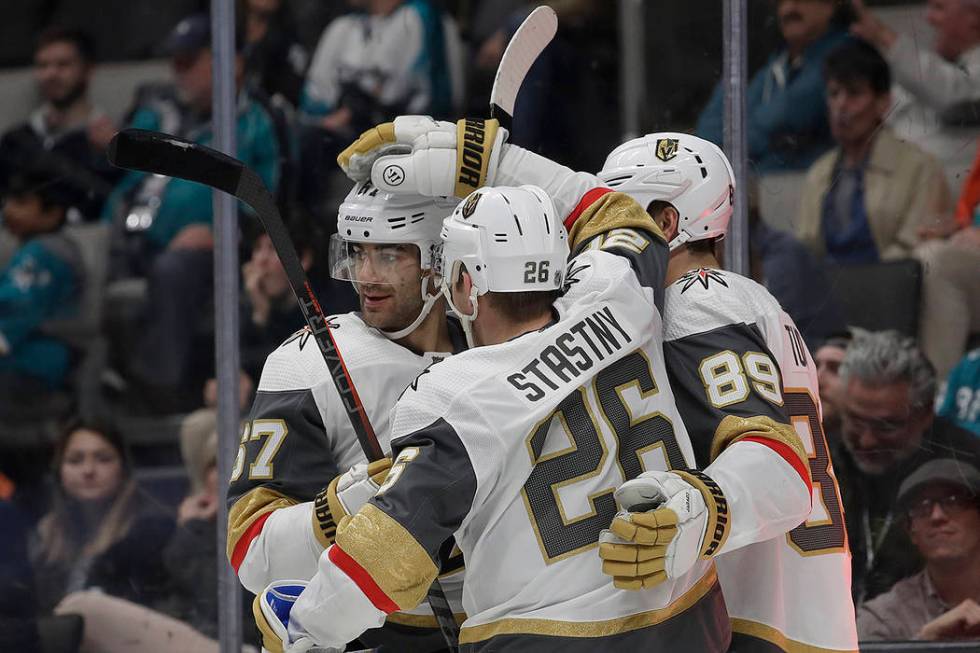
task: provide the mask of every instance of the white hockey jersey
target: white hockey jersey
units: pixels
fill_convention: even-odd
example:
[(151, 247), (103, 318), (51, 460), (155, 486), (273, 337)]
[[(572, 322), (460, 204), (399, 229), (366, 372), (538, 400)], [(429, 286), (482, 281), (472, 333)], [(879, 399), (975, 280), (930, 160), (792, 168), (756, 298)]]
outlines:
[[(257, 594), (272, 580), (313, 578), (319, 556), (330, 543), (314, 525), (314, 498), (338, 474), (366, 460), (318, 345), (305, 328), (292, 336), (267, 358), (243, 435), (228, 494), (229, 507), (228, 556), (244, 587)], [(452, 353), (417, 354), (379, 334), (353, 313), (328, 317), (336, 342), (383, 450), (390, 451), (390, 411), (404, 389), (428, 366)], [(433, 629), (437, 625), (427, 603), (408, 614), (392, 615), (390, 622)], [(462, 618), (460, 601), (462, 573), (445, 578), (443, 585), (454, 611)]]
[(782, 536), (732, 551), (715, 559), (732, 624), (734, 647), (739, 653), (761, 651), (857, 651), (854, 610), (850, 589), (850, 559), (838, 487), (821, 424), (821, 411), (815, 366), (793, 321), (763, 287), (746, 278), (727, 271), (703, 268), (688, 272), (667, 288), (664, 315), (665, 351), (669, 375), (680, 411), (691, 435), (700, 468), (715, 460), (728, 443), (719, 424), (729, 415), (747, 418), (762, 415), (794, 426), (807, 452), (812, 483), (812, 510), (806, 522)]
[[(618, 590), (602, 571), (596, 542), (615, 514), (614, 488), (646, 469), (688, 468), (693, 462), (693, 450), (673, 401), (664, 368), (659, 307), (668, 253), (661, 235), (620, 228), (602, 244), (608, 251), (588, 250), (570, 262), (568, 291), (553, 305), (558, 318), (548, 326), (496, 345), (475, 348), (428, 368), (404, 393), (393, 413), (395, 464), (378, 494), (338, 531), (337, 540), (321, 560), (321, 570), (293, 608), (291, 619), (319, 642), (330, 646), (356, 632), (344, 628), (366, 627), (389, 611), (415, 605), (437, 570), (439, 544), (453, 534), (467, 562), (463, 601), (468, 616), (460, 635), (461, 650), (607, 651), (644, 650), (726, 651), (730, 640), (729, 625), (712, 561), (701, 560), (682, 578), (639, 593)], [(613, 216), (635, 211), (647, 218), (639, 206), (612, 198), (607, 206)], [(324, 616), (343, 611), (343, 619), (326, 625)]]

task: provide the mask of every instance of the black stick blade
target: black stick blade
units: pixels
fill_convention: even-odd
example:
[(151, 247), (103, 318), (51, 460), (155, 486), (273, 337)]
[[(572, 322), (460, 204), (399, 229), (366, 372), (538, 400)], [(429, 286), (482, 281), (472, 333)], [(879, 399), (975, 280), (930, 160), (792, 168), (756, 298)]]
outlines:
[(127, 129), (115, 134), (108, 147), (107, 154), (109, 162), (116, 167), (180, 178), (208, 185), (235, 196), (244, 167), (241, 162), (218, 151), (165, 133), (134, 129)]

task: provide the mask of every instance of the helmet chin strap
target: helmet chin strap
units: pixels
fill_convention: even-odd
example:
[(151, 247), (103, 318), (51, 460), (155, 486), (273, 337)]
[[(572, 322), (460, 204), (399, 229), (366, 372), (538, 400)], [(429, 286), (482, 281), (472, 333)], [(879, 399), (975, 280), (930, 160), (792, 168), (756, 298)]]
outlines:
[(468, 348), (472, 348), (476, 346), (473, 335), (472, 324), (478, 315), (478, 288), (474, 285), (471, 286), (470, 295), (469, 299), (473, 310), (471, 314), (467, 315), (462, 312), (453, 302), (450, 284), (447, 280), (444, 280), (441, 289), (443, 294), (446, 298), (449, 307), (452, 311), (460, 320)]
[(396, 331), (388, 331), (381, 329), (377, 329), (381, 334), (392, 340), (398, 340), (409, 335), (425, 320), (441, 293), (437, 290), (433, 293), (428, 293), (426, 289), (427, 283), (424, 279), (421, 288), (421, 295), (424, 302), (419, 314), (413, 322), (408, 326)]

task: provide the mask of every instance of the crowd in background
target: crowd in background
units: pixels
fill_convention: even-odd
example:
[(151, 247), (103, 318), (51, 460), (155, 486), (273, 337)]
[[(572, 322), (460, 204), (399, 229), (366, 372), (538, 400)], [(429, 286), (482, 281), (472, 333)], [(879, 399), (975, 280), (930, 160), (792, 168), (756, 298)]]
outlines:
[[(212, 198), (210, 189), (192, 182), (114, 169), (104, 155), (110, 138), (124, 126), (165, 131), (205, 145), (213, 143), (211, 27), (204, 2), (182, 2), (180, 14), (153, 26), (158, 42), (105, 45), (106, 36), (71, 21), (67, 8), (37, 26), (29, 49), (39, 104), (0, 136), (0, 526), (0, 648), (44, 640), (50, 650), (117, 650), (135, 628), (189, 629), (203, 650), (216, 649), (216, 512), (223, 493), (215, 464)], [(809, 451), (818, 464), (829, 455), (839, 480), (853, 562), (853, 587), (861, 639), (980, 639), (980, 1), (929, 0), (920, 7), (931, 34), (929, 42), (889, 27), (877, 6), (834, 0), (778, 0), (765, 4), (780, 37), (747, 86), (750, 206), (751, 275), (769, 288), (798, 324), (819, 368), (827, 452)], [(236, 28), (236, 153), (273, 191), (326, 313), (357, 309), (356, 295), (325, 270), (326, 245), (348, 184), (333, 160), (362, 130), (400, 114), (423, 113), (442, 118), (484, 113), (491, 76), (510, 36), (532, 6), (524, 1), (353, 0), (321, 4), (313, 21), (306, 1), (241, 0)], [(558, 38), (533, 67), (522, 93), (510, 139), (575, 168), (596, 170), (620, 137), (616, 130), (616, 16), (609, 2), (554, 0), (561, 27)], [(242, 204), (240, 213), (241, 406), (247, 411), (265, 357), (303, 323), (278, 257), (250, 210)], [(104, 47), (131, 57), (165, 58), (173, 81), (138, 86), (124, 120), (115, 120), (97, 105), (90, 88)], [(655, 127), (691, 131), (721, 144), (724, 87), (719, 83), (697, 112)], [(762, 209), (773, 180), (790, 176), (803, 183), (794, 213), (775, 226)]]

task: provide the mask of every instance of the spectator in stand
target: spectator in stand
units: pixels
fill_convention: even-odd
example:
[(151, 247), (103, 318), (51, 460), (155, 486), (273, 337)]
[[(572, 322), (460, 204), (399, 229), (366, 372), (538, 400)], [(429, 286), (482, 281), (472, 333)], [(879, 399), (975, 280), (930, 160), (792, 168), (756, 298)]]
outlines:
[(69, 344), (44, 333), (43, 324), (55, 318), (68, 317), (77, 309), (77, 301), (84, 277), (81, 255), (73, 240), (65, 235), (63, 229), (70, 200), (62, 185), (48, 172), (38, 170), (18, 173), (9, 182), (3, 204), (3, 228), (17, 240), (18, 246), (6, 268), (0, 274), (0, 415), (7, 418), (43, 414), (45, 404), (51, 393), (63, 386), (70, 370), (71, 350)]
[(980, 473), (974, 465), (947, 458), (929, 461), (913, 472), (901, 485), (897, 499), (909, 537), (926, 564), (923, 570), (898, 582), (887, 592), (861, 606), (857, 612), (858, 633), (862, 640), (980, 640)]
[(71, 190), (70, 205), (81, 218), (93, 220), (98, 218), (103, 203), (121, 172), (109, 164), (104, 150), (117, 128), (103, 111), (93, 105), (89, 98), (88, 89), (94, 65), (94, 50), (90, 40), (83, 32), (51, 26), (39, 35), (34, 55), (34, 76), (42, 103), (30, 116), (27, 121), (12, 128), (0, 136), (0, 193), (15, 173), (26, 168), (43, 167), (54, 171)]
[[(775, 4), (778, 23), (785, 45), (771, 56), (765, 66), (752, 77), (746, 96), (749, 157), (755, 169), (761, 172), (788, 170), (804, 170), (833, 145), (828, 125), (822, 73), (823, 61), (827, 53), (848, 37), (844, 25), (846, 12), (836, 0), (777, 0)], [(720, 83), (697, 121), (697, 135), (722, 145), (724, 90)]]
[(964, 357), (956, 367), (950, 372), (938, 402), (937, 414), (972, 432), (980, 438), (980, 349), (975, 349)]
[(298, 106), (304, 81), (304, 77), (309, 61), (309, 54), (299, 42), (287, 3), (283, 0), (239, 0), (239, 10), (244, 17), (245, 47), (245, 74), (248, 87), (260, 91), (271, 98), (277, 95), (284, 97), (294, 107)]
[(841, 400), (839, 368), (845, 357), (851, 338), (851, 333), (845, 332), (830, 337), (817, 348), (813, 355), (817, 369), (820, 399), (822, 408), (822, 422), (827, 439), (835, 443), (839, 439), (841, 422), (839, 404)]
[(922, 231), (921, 236), (927, 240), (915, 254), (922, 262), (926, 273), (923, 280), (923, 298), (921, 314), (920, 338), (924, 349), (942, 377), (948, 374), (965, 352), (970, 333), (980, 332), (980, 255), (980, 149), (957, 204), (955, 222)]
[[(583, 157), (583, 142), (573, 137), (572, 121), (589, 108), (582, 94), (595, 87), (588, 77), (602, 67), (596, 63), (604, 60), (606, 44), (615, 40), (614, 12), (604, 11), (605, 5), (599, 0), (555, 0), (529, 2), (525, 0), (486, 0), (476, 4), (468, 26), (475, 52), (466, 75), (470, 91), (467, 96), (466, 115), (479, 115), (487, 102), (497, 68), (506, 46), (529, 13), (539, 5), (546, 4), (556, 11), (559, 28), (556, 37), (538, 57), (522, 84), (521, 110), (516, 112), (510, 125), (509, 141), (575, 168), (574, 161)], [(565, 106), (565, 111), (555, 112), (554, 106)], [(603, 140), (601, 135), (594, 134), (593, 139)]]
[(829, 52), (824, 65), (830, 126), (837, 146), (818, 160), (807, 173), (797, 224), (797, 236), (816, 254), (838, 263), (868, 263), (891, 259), (910, 257), (918, 241), (921, 227), (937, 225), (950, 214), (951, 204), (940, 165), (933, 157), (918, 147), (900, 140), (883, 122), (891, 104), (891, 81), (887, 63), (873, 47), (862, 41), (850, 40)]
[(308, 118), (313, 119), (325, 130), (342, 136), (345, 144), (367, 128), (402, 114), (425, 114), (444, 116), (452, 111), (452, 91), (442, 12), (428, 0), (348, 0), (355, 12), (336, 18), (326, 29), (316, 49), (307, 77), (301, 108)]
[[(212, 189), (194, 182), (133, 172), (124, 177), (108, 201), (105, 216), (127, 231), (125, 242), (115, 244), (124, 250), (114, 276), (149, 278), (148, 314), (130, 371), (146, 397), (161, 412), (176, 412), (192, 409), (200, 404), (201, 390), (213, 357), (192, 355), (195, 338), (212, 295), (213, 241), (211, 229), (212, 218)], [(135, 111), (131, 126), (176, 134), (200, 144), (211, 145), (213, 140), (211, 117), (213, 89), (210, 22), (206, 15), (198, 14), (180, 21), (166, 41), (165, 48), (170, 54), (176, 82), (170, 93), (149, 99)], [(274, 193), (279, 179), (280, 149), (274, 118), (268, 109), (242, 89), (237, 106), (236, 141), (237, 157), (257, 172)], [(236, 60), (236, 79), (241, 84), (244, 63), (240, 52)]]
[(759, 215), (757, 196), (759, 189), (755, 183), (750, 189), (749, 226), (749, 242), (750, 272), (752, 279), (765, 286), (792, 318), (810, 349), (845, 327), (841, 308), (831, 294), (831, 287), (822, 262), (816, 259), (794, 235), (767, 225)]
[[(242, 266), (243, 290), (242, 314), (241, 363), (243, 370), (253, 381), (257, 380), (266, 357), (293, 333), (305, 325), (302, 313), (292, 292), (284, 269), (268, 235), (262, 232), (253, 242), (251, 256)], [(314, 245), (308, 229), (304, 229), (305, 236), (295, 237), (300, 233), (294, 223), (292, 231), (294, 236), (293, 240), (300, 249), (300, 262), (308, 274), (314, 262)]]
[(152, 603), (164, 595), (166, 588), (161, 549), (172, 533), (173, 521), (142, 496), (133, 479), (120, 434), (105, 426), (75, 422), (67, 427), (56, 444), (54, 462), (56, 489), (50, 511), (41, 519), (30, 547), (39, 608), (45, 614), (69, 593), (90, 588), (138, 602)]
[(857, 35), (875, 45), (889, 62), (896, 85), (894, 106), (888, 120), (899, 137), (918, 145), (938, 158), (944, 168), (948, 183), (954, 193), (958, 193), (969, 168), (972, 152), (964, 143), (975, 141), (980, 131), (980, 3), (975, 0), (927, 0), (926, 5), (926, 19), (935, 32), (934, 50), (930, 49), (913, 36), (897, 34), (865, 7), (863, 0), (853, 0), (856, 18), (850, 29)]
[(333, 220), (331, 208), (322, 206), (328, 197), (325, 176), (336, 169), (335, 159), (338, 153), (365, 130), (403, 114), (427, 114), (445, 118), (453, 109), (453, 89), (450, 60), (447, 51), (447, 30), (451, 29), (446, 16), (431, 0), (347, 0), (353, 12), (336, 17), (327, 27), (316, 48), (308, 71), (300, 105), (301, 127), (299, 197), (314, 212)]
[[(179, 505), (176, 532), (161, 550), (166, 571), (168, 595), (153, 605), (139, 605), (127, 599), (96, 592), (78, 592), (67, 597), (56, 609), (59, 614), (80, 613), (86, 620), (82, 653), (126, 653), (137, 650), (149, 653), (163, 653), (172, 651), (219, 652), (217, 581), (219, 554), (216, 536), (217, 508), (221, 493), (216, 464), (217, 444), (214, 415), (202, 410), (190, 415), (181, 427), (181, 450), (191, 483), (191, 491)], [(246, 594), (242, 602), (245, 642), (259, 642), (251, 612), (251, 596)], [(253, 646), (245, 646), (244, 651), (255, 651)]]
[[(253, 238), (250, 258), (242, 266), (242, 285), (240, 351), (241, 361), (240, 394), (244, 411), (251, 405), (252, 394), (267, 356), (294, 333), (305, 326), (303, 314), (290, 287), (288, 277), (269, 236), (263, 231)], [(357, 309), (357, 297), (350, 284), (327, 278), (318, 265), (316, 253), (327, 251), (311, 221), (298, 211), (294, 211), (294, 215), (288, 224), (292, 240), (297, 245), (301, 264), (305, 270), (326, 315), (346, 312)], [(205, 406), (217, 406), (217, 381), (212, 378), (205, 385)]]
[(911, 339), (892, 331), (873, 333), (856, 329), (840, 368), (841, 447), (832, 453), (845, 511), (847, 531), (852, 552), (852, 582), (856, 606), (889, 589), (894, 583), (918, 570), (918, 561), (903, 529), (896, 508), (898, 489), (911, 472), (929, 460), (941, 457), (954, 457), (975, 465), (980, 453), (980, 440), (933, 413), (936, 380), (933, 368)]

